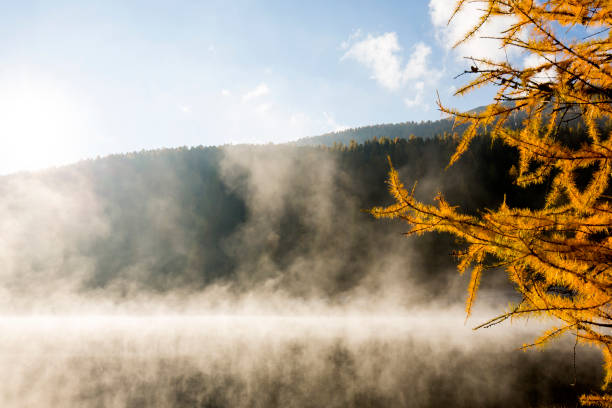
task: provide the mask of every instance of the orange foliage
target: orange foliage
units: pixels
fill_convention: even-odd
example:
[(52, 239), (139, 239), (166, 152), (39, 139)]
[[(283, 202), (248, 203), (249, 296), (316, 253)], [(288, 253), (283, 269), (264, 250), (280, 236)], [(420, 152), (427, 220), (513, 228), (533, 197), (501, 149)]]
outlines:
[[(612, 381), (612, 269), (612, 205), (609, 191), (612, 168), (612, 138), (604, 125), (612, 116), (612, 2), (589, 0), (474, 0), (482, 5), (484, 15), (463, 41), (478, 35), (480, 27), (489, 20), (504, 16), (512, 21), (508, 29), (500, 33), (498, 38), (505, 49), (518, 48), (528, 55), (538, 55), (541, 62), (534, 68), (519, 68), (516, 62), (470, 58), (474, 66), (463, 74), (476, 76), (473, 80), (456, 92), (461, 95), (483, 85), (492, 85), (498, 88), (494, 100), (484, 111), (463, 113), (440, 105), (441, 111), (453, 115), (457, 124), (469, 124), (449, 164), (453, 163), (468, 149), (470, 141), (484, 131), (517, 149), (519, 154), (516, 184), (524, 186), (546, 182), (550, 184), (545, 207), (538, 209), (510, 208), (505, 204), (475, 216), (462, 214), (438, 195), (436, 206), (420, 203), (402, 184), (396, 171), (391, 167), (388, 184), (396, 203), (388, 207), (371, 209), (371, 213), (378, 218), (399, 218), (411, 225), (410, 233), (420, 234), (429, 231), (448, 232), (457, 236), (467, 243), (467, 251), (459, 255), (459, 268), (461, 272), (471, 269), (472, 278), (468, 288), (467, 312), (469, 316), (483, 270), (504, 267), (523, 299), (503, 314), (480, 326), (485, 327), (511, 317), (542, 315), (555, 317), (559, 323), (558, 327), (543, 334), (533, 345), (539, 345), (566, 332), (574, 334), (579, 342), (594, 344), (603, 350), (605, 371), (604, 392)], [(565, 139), (559, 130), (568, 125), (577, 126), (579, 120), (586, 133), (580, 144)], [(612, 407), (612, 395), (604, 394), (581, 397), (582, 404)], [(517, 117), (524, 118), (523, 126), (513, 130), (508, 124)], [(468, 0), (459, 0), (455, 14), (467, 5)]]

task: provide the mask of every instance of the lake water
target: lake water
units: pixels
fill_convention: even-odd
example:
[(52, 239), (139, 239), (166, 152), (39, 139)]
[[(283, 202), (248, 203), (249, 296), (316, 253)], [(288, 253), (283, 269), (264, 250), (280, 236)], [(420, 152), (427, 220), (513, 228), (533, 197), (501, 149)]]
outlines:
[[(556, 343), (543, 351), (516, 351), (523, 343), (533, 340), (538, 325), (513, 324), (474, 332), (459, 311), (445, 313), (421, 311), (394, 315), (343, 314), (313, 315), (230, 314), (102, 315), (35, 315), (5, 316), (0, 319), (0, 407), (405, 407), (548, 406), (565, 402), (570, 406), (576, 395), (598, 385), (601, 378), (600, 357), (596, 350), (579, 348), (575, 375), (573, 365), (573, 343), (570, 339)], [(576, 375), (578, 384), (572, 386)]]

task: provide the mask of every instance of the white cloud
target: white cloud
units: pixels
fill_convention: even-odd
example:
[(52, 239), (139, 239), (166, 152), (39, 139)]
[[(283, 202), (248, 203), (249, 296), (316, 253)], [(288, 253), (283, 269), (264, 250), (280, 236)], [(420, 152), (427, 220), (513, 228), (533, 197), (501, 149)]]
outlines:
[(438, 78), (439, 72), (428, 67), (427, 66), (427, 59), (431, 52), (431, 48), (423, 43), (421, 42), (415, 45), (414, 50), (407, 63), (404, 72), (404, 80), (407, 81), (426, 77), (427, 75), (431, 79)]
[(414, 98), (405, 98), (404, 101), (405, 104), (408, 108), (412, 108), (421, 104), (422, 102), (422, 94), (416, 94)]
[(326, 123), (332, 130), (332, 131), (336, 132), (348, 129), (350, 127), (343, 125), (339, 124), (335, 119), (334, 115), (327, 112), (323, 112), (323, 115), (325, 119)]
[[(466, 2), (461, 11), (454, 16), (452, 21), (448, 22), (457, 3), (457, 0), (430, 0), (429, 5), (430, 19), (436, 30), (436, 34), (441, 44), (447, 49), (451, 49), (454, 44), (463, 39), (466, 34), (475, 26), (484, 12), (484, 6), (481, 1)], [(486, 58), (498, 61), (506, 58), (506, 54), (501, 47), (501, 41), (482, 37), (497, 37), (515, 21), (510, 17), (503, 17), (499, 16), (490, 20), (468, 41), (460, 45), (455, 49), (456, 55), (460, 60), (467, 56), (478, 58)], [(518, 49), (513, 48), (508, 48), (509, 56), (517, 54)]]
[[(431, 52), (431, 48), (421, 42), (415, 45), (407, 63), (403, 65), (400, 53), (402, 49), (399, 44), (397, 34), (393, 32), (389, 32), (376, 37), (369, 34), (366, 38), (350, 45), (343, 43), (343, 47), (349, 47), (341, 59), (352, 58), (372, 70), (372, 78), (384, 87), (391, 90), (396, 90), (406, 85), (409, 81), (421, 78), (433, 71), (427, 68), (427, 59)], [(352, 35), (350, 41), (357, 37)]]
[(226, 89), (222, 89), (221, 91), (221, 95), (224, 96), (230, 96), (231, 94), (231, 92), (230, 91)]
[(349, 48), (352, 42), (363, 35), (361, 29), (357, 29), (352, 32), (347, 41), (343, 41), (340, 46), (341, 48), (345, 50)]
[[(530, 54), (523, 60), (523, 64), (524, 68), (536, 68), (549, 62), (543, 57), (537, 54)], [(536, 82), (542, 83), (545, 82), (550, 82), (555, 80), (557, 74), (555, 68), (548, 68), (540, 72), (532, 78)]]
[(257, 87), (250, 91), (244, 94), (242, 97), (243, 102), (244, 102), (258, 98), (267, 94), (269, 94), (270, 90), (266, 83), (262, 83), (257, 86)]
[(428, 106), (429, 105), (423, 104), (423, 93), (425, 86), (425, 82), (419, 81), (414, 85), (415, 93), (414, 97), (410, 98), (405, 98), (404, 101), (405, 105), (409, 108), (412, 108), (417, 106), (421, 106), (427, 110)]
[(535, 68), (539, 66), (540, 65), (547, 63), (546, 59), (541, 56), (537, 54), (530, 54), (523, 60), (523, 64), (524, 68)]

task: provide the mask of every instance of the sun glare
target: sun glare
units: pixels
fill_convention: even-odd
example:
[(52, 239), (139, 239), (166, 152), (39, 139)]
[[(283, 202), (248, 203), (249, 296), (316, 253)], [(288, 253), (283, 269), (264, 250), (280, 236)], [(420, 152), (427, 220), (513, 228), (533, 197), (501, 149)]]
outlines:
[(81, 109), (67, 91), (49, 81), (20, 80), (22, 81), (0, 83), (0, 111), (2, 115), (0, 122), (0, 174), (24, 170), (34, 170), (79, 160), (77, 146), (82, 137), (83, 123)]

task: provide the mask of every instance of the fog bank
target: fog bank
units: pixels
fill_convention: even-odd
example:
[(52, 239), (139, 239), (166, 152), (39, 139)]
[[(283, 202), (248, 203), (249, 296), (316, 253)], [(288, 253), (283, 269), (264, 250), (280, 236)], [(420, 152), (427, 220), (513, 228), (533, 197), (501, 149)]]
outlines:
[[(580, 348), (574, 376), (572, 339), (565, 339), (543, 352), (520, 352), (516, 350), (552, 322), (506, 323), (487, 330), (471, 331), (471, 327), (497, 314), (516, 297), (501, 270), (485, 277), (473, 317), (466, 324), (463, 306), (468, 277), (457, 275), (450, 253), (456, 244), (448, 236), (402, 237), (402, 224), (374, 221), (363, 210), (388, 199), (385, 192), (386, 155), (383, 149), (375, 156), (305, 147), (279, 146), (232, 146), (221, 149), (180, 149), (113, 157), (38, 173), (0, 177), (0, 328), (1, 406), (128, 407), (353, 406), (388, 407), (573, 405), (578, 394), (595, 387), (602, 378), (598, 352)], [(427, 196), (451, 183), (457, 192), (456, 174), (443, 173), (437, 144), (397, 164), (404, 177), (420, 179), (419, 194)], [(476, 207), (488, 193), (474, 186), (465, 202)], [(466, 183), (480, 173), (465, 171)]]

